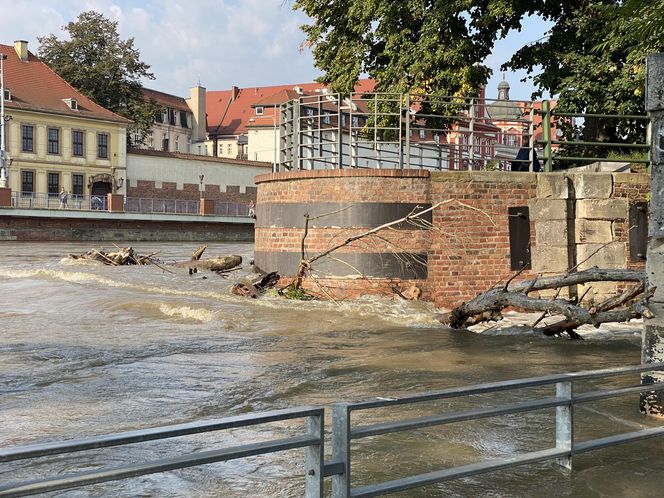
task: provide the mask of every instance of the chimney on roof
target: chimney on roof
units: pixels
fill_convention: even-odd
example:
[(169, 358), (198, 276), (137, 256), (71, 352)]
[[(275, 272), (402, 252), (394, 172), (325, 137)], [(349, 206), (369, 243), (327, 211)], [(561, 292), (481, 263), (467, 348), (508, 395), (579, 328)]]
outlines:
[(20, 60), (24, 62), (28, 62), (28, 41), (22, 40), (16, 40), (14, 43), (14, 47), (17, 54)]
[(232, 86), (231, 89), (231, 101), (235, 101), (239, 94), (240, 89), (236, 86)]

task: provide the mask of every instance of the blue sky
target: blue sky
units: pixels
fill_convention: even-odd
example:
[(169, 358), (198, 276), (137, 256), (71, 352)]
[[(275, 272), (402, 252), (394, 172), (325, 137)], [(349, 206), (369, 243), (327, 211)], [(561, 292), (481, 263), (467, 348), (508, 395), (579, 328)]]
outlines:
[[(120, 34), (124, 39), (132, 35), (144, 61), (150, 64), (157, 80), (145, 82), (145, 86), (170, 93), (186, 96), (189, 88), (199, 82), (209, 90), (222, 90), (234, 85), (242, 87), (307, 82), (321, 74), (314, 66), (310, 51), (300, 48), (305, 37), (298, 27), (307, 21), (303, 13), (292, 11), (290, 0), (190, 0), (150, 1), (110, 0), (54, 0), (22, 1), (0, 0), (0, 31), (2, 43), (10, 44), (16, 39), (28, 39), (30, 50), (35, 52), (38, 46), (37, 37), (53, 33), (62, 38), (61, 26), (76, 18), (81, 11), (95, 10), (118, 22)], [(495, 71), (488, 84), (487, 97), (496, 97), (496, 85), (502, 78), (499, 68), (518, 47), (542, 37), (550, 26), (538, 19), (529, 19), (520, 33), (513, 33), (504, 40), (500, 40), (487, 62)], [(531, 85), (518, 82), (524, 74), (507, 74), (512, 98), (528, 99), (533, 89)]]

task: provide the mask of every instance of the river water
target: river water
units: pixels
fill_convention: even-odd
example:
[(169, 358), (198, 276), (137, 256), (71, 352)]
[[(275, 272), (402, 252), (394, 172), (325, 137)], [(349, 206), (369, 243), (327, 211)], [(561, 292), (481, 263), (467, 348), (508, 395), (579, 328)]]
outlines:
[[(435, 311), (429, 304), (370, 299), (345, 304), (287, 301), (270, 294), (256, 301), (229, 294), (231, 282), (250, 276), (248, 264), (226, 280), (214, 274), (167, 273), (156, 267), (111, 267), (65, 260), (64, 255), (88, 251), (89, 243), (1, 243), (0, 248), (0, 446), (11, 446), (305, 405), (329, 405), (335, 401), (372, 399), (496, 380), (639, 363), (640, 339), (637, 331), (628, 328), (588, 335), (586, 342), (537, 337), (530, 334), (481, 334), (443, 329), (433, 318)], [(353, 444), (353, 484), (358, 485), (553, 446), (553, 409), (372, 438)], [(446, 496), (590, 496), (661, 496), (664, 449), (662, 440), (650, 440), (578, 456), (571, 476), (546, 463), (431, 486), (399, 495), (419, 497)], [(57, 493), (53, 496), (231, 496), (302, 496), (302, 449), (267, 457), (256, 457)], [(238, 430), (0, 465), (0, 482), (120, 465), (216, 448), (215, 444), (234, 445), (292, 431), (293, 427), (279, 423), (271, 428)], [(576, 438), (580, 440), (657, 425), (638, 414), (638, 395), (580, 406), (577, 410)], [(516, 393), (422, 406), (400, 412), (417, 417), (445, 409), (485, 405), (493, 399), (517, 401)], [(194, 248), (183, 244), (135, 244), (141, 254), (157, 251), (164, 261), (187, 259)], [(253, 248), (248, 244), (211, 244), (207, 255), (240, 254), (249, 262)], [(373, 412), (380, 419), (388, 414)]]

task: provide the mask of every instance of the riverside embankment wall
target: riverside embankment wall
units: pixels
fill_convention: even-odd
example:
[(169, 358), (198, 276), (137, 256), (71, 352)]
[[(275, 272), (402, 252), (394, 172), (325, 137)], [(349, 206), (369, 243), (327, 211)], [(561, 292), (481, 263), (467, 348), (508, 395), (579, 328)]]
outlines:
[(137, 241), (189, 241), (198, 243), (215, 241), (234, 242), (251, 242), (253, 238), (253, 222), (248, 219), (238, 220), (228, 219), (224, 221), (218, 217), (215, 221), (206, 220), (204, 216), (170, 215), (145, 215), (129, 213), (119, 213), (63, 212), (55, 210), (26, 210), (0, 209), (0, 241), (114, 241), (118, 242)]
[[(594, 173), (430, 172), (421, 170), (347, 170), (294, 171), (257, 176), (257, 219), (255, 239), (255, 260), (258, 267), (266, 271), (276, 270), (286, 276), (294, 273), (300, 259), (305, 213), (311, 217), (305, 247), (307, 255), (313, 255), (351, 237), (406, 215), (417, 206), (424, 208), (443, 202), (418, 225), (406, 224), (381, 231), (381, 235), (354, 241), (313, 266), (317, 279), (306, 282), (311, 289), (339, 297), (354, 297), (364, 294), (394, 294), (394, 288), (402, 289), (414, 285), (423, 290), (423, 298), (442, 306), (451, 306), (470, 298), (514, 274), (517, 267), (529, 266), (518, 278), (563, 271), (578, 264), (580, 269), (596, 265), (606, 267), (643, 267), (643, 260), (630, 261), (630, 207), (646, 200), (649, 189), (649, 175), (625, 173)], [(611, 283), (592, 287), (588, 299), (599, 299), (611, 291)]]

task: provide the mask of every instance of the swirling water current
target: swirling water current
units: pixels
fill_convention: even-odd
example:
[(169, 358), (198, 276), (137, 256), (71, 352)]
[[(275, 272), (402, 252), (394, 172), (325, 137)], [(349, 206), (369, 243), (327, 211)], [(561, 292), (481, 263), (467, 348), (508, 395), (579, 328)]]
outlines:
[[(376, 299), (347, 303), (288, 301), (269, 293), (256, 301), (229, 294), (231, 283), (251, 277), (251, 244), (210, 244), (207, 255), (241, 254), (246, 262), (226, 280), (213, 273), (166, 272), (155, 266), (116, 267), (66, 260), (67, 253), (82, 253), (100, 245), (75, 243), (0, 243), (0, 446), (15, 446), (305, 405), (329, 405), (335, 401), (362, 400), (551, 373), (637, 364), (640, 357), (640, 337), (632, 328), (589, 336), (581, 342), (523, 334), (481, 334), (448, 330), (435, 321), (435, 309), (429, 304)], [(376, 437), (353, 444), (353, 485), (360, 485), (555, 445), (553, 410), (546, 410)], [(574, 473), (566, 474), (547, 462), (408, 491), (395, 496), (511, 497), (516, 496), (661, 496), (661, 476), (664, 469), (664, 442), (653, 439), (577, 456)], [(53, 493), (57, 496), (233, 497), (246, 496), (302, 496), (302, 449), (269, 456), (249, 458)], [(294, 423), (228, 431), (0, 465), (1, 483), (145, 461), (240, 444), (291, 432), (299, 427)], [(638, 395), (579, 406), (576, 413), (576, 439), (581, 440), (657, 425), (638, 414)], [(486, 406), (493, 401), (519, 401), (523, 394), (506, 393), (406, 408), (394, 413), (383, 411), (357, 415), (356, 422), (387, 420), (396, 416), (422, 416), (446, 410)], [(181, 243), (134, 244), (141, 254), (157, 251), (163, 261), (187, 259), (194, 248)], [(551, 391), (532, 389), (524, 394), (551, 395)]]

